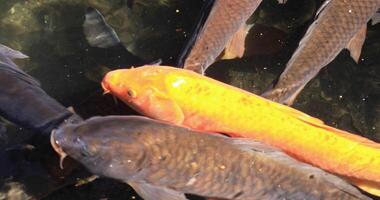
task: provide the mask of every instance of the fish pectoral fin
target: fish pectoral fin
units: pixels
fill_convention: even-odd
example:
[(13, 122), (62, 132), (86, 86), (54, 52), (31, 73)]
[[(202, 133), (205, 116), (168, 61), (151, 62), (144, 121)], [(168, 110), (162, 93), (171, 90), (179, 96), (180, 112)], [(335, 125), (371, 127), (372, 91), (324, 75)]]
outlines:
[(83, 26), (83, 28), (84, 34), (89, 44), (94, 47), (102, 48), (106, 48), (115, 46), (119, 44), (120, 44), (120, 40), (112, 27), (108, 25), (101, 13), (96, 9), (89, 7), (86, 11), (85, 16), (85, 20)]
[(225, 49), (220, 58), (221, 59), (227, 59), (242, 58), (244, 54), (245, 50), (245, 44), (246, 38), (252, 25), (244, 25), (236, 32), (226, 45)]
[(157, 90), (156, 90), (149, 96), (150, 106), (149, 108), (151, 117), (165, 121), (170, 122), (177, 125), (181, 125), (183, 123), (184, 119), (184, 114), (182, 110), (178, 104), (174, 101), (166, 96), (166, 95), (162, 93)]
[(188, 200), (184, 194), (184, 193), (163, 187), (155, 186), (147, 183), (129, 182), (127, 183), (145, 200)]
[(367, 29), (367, 25), (364, 25), (355, 35), (350, 41), (348, 44), (348, 46), (346, 47), (350, 52), (351, 57), (353, 58), (356, 63), (358, 63), (361, 53), (364, 42), (366, 37)]

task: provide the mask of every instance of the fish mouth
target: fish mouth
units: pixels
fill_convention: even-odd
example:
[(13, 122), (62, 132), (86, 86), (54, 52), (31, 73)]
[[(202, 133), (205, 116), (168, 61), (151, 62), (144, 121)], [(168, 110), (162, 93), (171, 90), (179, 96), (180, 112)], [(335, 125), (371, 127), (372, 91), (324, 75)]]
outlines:
[(53, 130), (52, 130), (50, 138), (50, 142), (52, 147), (55, 151), (60, 157), (60, 162), (59, 164), (61, 169), (63, 169), (63, 163), (64, 159), (68, 156), (67, 155), (59, 145), (59, 142), (55, 139), (55, 135), (56, 131), (55, 129)]

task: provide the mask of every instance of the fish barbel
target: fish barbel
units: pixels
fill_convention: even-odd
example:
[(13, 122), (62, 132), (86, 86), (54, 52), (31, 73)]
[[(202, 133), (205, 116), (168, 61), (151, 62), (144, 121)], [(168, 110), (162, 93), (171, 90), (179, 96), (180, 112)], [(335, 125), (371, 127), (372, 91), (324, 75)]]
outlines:
[(278, 150), (254, 141), (245, 139), (234, 139), (214, 134), (200, 133), (181, 127), (143, 117), (133, 116), (109, 116), (105, 117), (95, 117), (76, 125), (70, 125), (59, 128), (51, 136), (52, 146), (59, 149), (58, 153), (64, 152), (80, 162), (93, 173), (123, 181), (129, 184), (146, 200), (183, 200), (187, 199), (184, 194), (195, 194), (201, 196), (228, 199), (244, 200), (265, 199), (290, 199), (294, 200), (315, 199), (369, 199), (348, 183), (337, 177), (321, 170), (295, 160)]
[(183, 61), (183, 68), (203, 74), (205, 71), (215, 60), (222, 52), (226, 48), (225, 53), (227, 58), (242, 57), (244, 52), (245, 38), (248, 30), (244, 24), (260, 4), (262, 0), (215, 0), (208, 17), (200, 32), (196, 34), (196, 38), (193, 46), (183, 53), (180, 59), (180, 64), (181, 66)]
[[(279, 148), (290, 155), (300, 160), (321, 168), (332, 173), (347, 177), (351, 180), (362, 180), (358, 186), (369, 191), (369, 186), (379, 188), (380, 180), (380, 145), (368, 139), (326, 125), (320, 120), (295, 109), (266, 99), (243, 90), (187, 70), (164, 66), (144, 66), (132, 69), (122, 69), (109, 72), (103, 79), (102, 86), (105, 91), (114, 95), (141, 113), (152, 118), (161, 120), (203, 131), (223, 133), (233, 136), (251, 138), (272, 146)], [(367, 186), (362, 185), (364, 180)]]
[(319, 71), (333, 60), (340, 53), (342, 49), (346, 48), (350, 50), (351, 57), (358, 63), (366, 34), (367, 22), (373, 17), (380, 7), (380, 0), (326, 0), (318, 13), (318, 17), (309, 28), (300, 43), (299, 46), (289, 61), (284, 71), (280, 76), (274, 87), (261, 96), (284, 104), (291, 105), (297, 96), (309, 81), (317, 75)]

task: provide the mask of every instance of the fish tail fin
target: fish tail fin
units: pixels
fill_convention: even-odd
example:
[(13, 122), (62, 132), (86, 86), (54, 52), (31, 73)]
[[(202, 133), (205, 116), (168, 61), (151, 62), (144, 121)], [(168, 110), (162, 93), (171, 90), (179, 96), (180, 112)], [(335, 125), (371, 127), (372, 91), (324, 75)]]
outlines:
[(105, 48), (113, 47), (116, 46), (120, 44), (120, 40), (112, 27), (108, 25), (101, 13), (96, 9), (91, 7), (86, 8), (85, 16), (85, 20), (83, 26), (83, 28), (84, 34), (89, 44), (94, 47)]

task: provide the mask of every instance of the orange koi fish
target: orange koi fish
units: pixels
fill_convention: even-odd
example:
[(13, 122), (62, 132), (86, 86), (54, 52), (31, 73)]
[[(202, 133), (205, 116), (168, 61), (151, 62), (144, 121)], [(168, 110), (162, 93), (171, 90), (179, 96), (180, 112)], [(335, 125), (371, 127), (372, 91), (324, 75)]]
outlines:
[(187, 70), (164, 66), (144, 66), (138, 68), (117, 70), (109, 72), (102, 81), (102, 86), (106, 93), (111, 93), (144, 115), (157, 119), (198, 130), (223, 133), (231, 136), (252, 138), (259, 141), (279, 148), (295, 158), (346, 178), (359, 187), (373, 194), (380, 194), (380, 144), (354, 134), (325, 125), (322, 121), (290, 107), (271, 101), (254, 94)]

